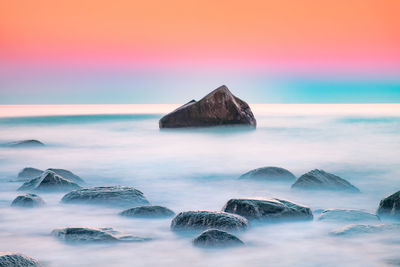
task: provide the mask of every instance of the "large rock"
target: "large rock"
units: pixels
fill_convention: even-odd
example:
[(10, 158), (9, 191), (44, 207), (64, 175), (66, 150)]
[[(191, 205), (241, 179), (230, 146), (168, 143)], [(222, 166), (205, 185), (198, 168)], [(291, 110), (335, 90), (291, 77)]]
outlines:
[(231, 199), (227, 202), (223, 208), (223, 211), (240, 215), (250, 220), (252, 219), (263, 220), (274, 220), (278, 219), (293, 220), (313, 220), (313, 215), (311, 209), (307, 207), (285, 200), (278, 199), (274, 198), (261, 198), (259, 199)]
[(360, 192), (360, 190), (353, 185), (347, 181), (333, 174), (328, 173), (322, 170), (315, 169), (299, 177), (296, 181), (292, 186), (293, 189), (319, 190), (336, 190), (350, 192)]
[(319, 217), (318, 220), (330, 221), (339, 222), (357, 222), (364, 221), (379, 222), (380, 220), (378, 216), (364, 211), (359, 210), (343, 209), (327, 209), (322, 212)]
[(159, 124), (160, 128), (198, 127), (227, 125), (246, 125), (256, 127), (256, 120), (248, 104), (233, 95), (225, 85), (223, 85), (213, 91), (197, 102), (193, 100), (171, 112), (160, 119)]
[(192, 241), (195, 246), (207, 248), (214, 248), (225, 247), (240, 246), (245, 244), (240, 240), (240, 239), (235, 236), (224, 231), (214, 229), (210, 229), (205, 231), (198, 236)]
[(75, 190), (67, 194), (62, 198), (62, 202), (67, 203), (76, 203), (97, 204), (106, 205), (129, 206), (136, 206), (149, 204), (149, 201), (147, 200), (142, 192), (132, 187), (118, 186), (110, 186), (106, 187), (98, 187)]
[(21, 191), (34, 191), (32, 190), (39, 191), (67, 191), (75, 189), (82, 188), (78, 184), (57, 174), (54, 172), (48, 170), (44, 172), (39, 176), (24, 183), (18, 190)]
[(128, 242), (137, 242), (150, 240), (150, 238), (146, 238), (138, 237), (130, 235), (123, 235), (119, 232), (111, 228), (97, 228), (75, 227), (67, 227), (69, 228), (56, 229), (52, 231), (52, 235), (63, 241), (68, 242), (93, 243), (91, 242), (121, 242), (119, 241)]
[(175, 215), (175, 213), (171, 210), (165, 207), (159, 206), (138, 206), (140, 207), (135, 207), (125, 210), (120, 213), (120, 215), (127, 217), (146, 218), (158, 218), (171, 217)]
[(14, 199), (12, 203), (11, 202), (11, 206), (22, 207), (27, 207), (29, 208), (34, 207), (38, 207), (44, 205), (45, 203), (42, 198), (35, 194), (24, 194), (26, 195), (21, 195)]
[(28, 181), (39, 176), (43, 173), (43, 171), (35, 168), (29, 167), (27, 167), (23, 169), (18, 173), (17, 178), (13, 179), (12, 181), (18, 182), (21, 181)]
[(85, 183), (83, 179), (70, 171), (63, 169), (50, 168), (46, 170), (52, 171), (57, 174), (67, 179), (79, 184), (83, 184)]
[(39, 267), (41, 266), (39, 262), (37, 260), (22, 254), (18, 253), (4, 252), (0, 252), (0, 266), (3, 267)]
[(351, 224), (334, 230), (330, 232), (331, 235), (340, 236), (350, 236), (362, 234), (387, 233), (392, 233), (398, 235), (400, 232), (400, 224), (389, 224), (371, 225), (355, 224)]
[(399, 219), (400, 217), (400, 191), (397, 192), (381, 200), (379, 206), (377, 213), (381, 216), (390, 217)]
[(12, 142), (5, 144), (5, 146), (10, 147), (18, 148), (35, 147), (41, 147), (45, 146), (43, 143), (37, 140), (23, 140), (19, 141)]
[(250, 171), (240, 176), (239, 179), (251, 179), (261, 181), (291, 182), (295, 180), (296, 178), (291, 172), (285, 169), (278, 167), (261, 167), (263, 168), (258, 168)]
[(182, 212), (175, 216), (171, 223), (171, 230), (176, 231), (189, 231), (191, 230), (200, 231), (213, 228), (221, 230), (243, 230), (248, 227), (248, 223), (247, 219), (241, 216), (224, 212), (200, 211), (189, 211), (185, 212)]

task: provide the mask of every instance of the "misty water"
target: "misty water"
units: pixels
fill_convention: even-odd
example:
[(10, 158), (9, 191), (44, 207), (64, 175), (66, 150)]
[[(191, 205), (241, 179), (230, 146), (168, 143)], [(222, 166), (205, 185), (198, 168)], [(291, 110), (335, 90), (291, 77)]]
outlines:
[[(40, 208), (28, 209), (11, 208), (10, 203), (20, 193), (16, 191), (21, 183), (9, 182), (24, 167), (68, 169), (83, 178), (89, 186), (118, 185), (132, 186), (142, 191), (152, 204), (165, 206), (176, 212), (192, 210), (220, 210), (230, 198), (247, 197), (274, 197), (287, 199), (308, 206), (313, 210), (336, 208), (361, 209), (375, 214), (380, 200), (390, 194), (400, 190), (400, 115), (398, 107), (392, 111), (371, 105), (361, 110), (356, 104), (349, 110), (324, 106), (311, 112), (302, 112), (301, 108), (284, 105), (275, 111), (258, 106), (254, 111), (258, 124), (255, 130), (237, 127), (227, 127), (198, 129), (158, 130), (158, 120), (163, 115), (157, 112), (145, 114), (106, 114), (18, 117), (3, 116), (0, 120), (0, 142), (28, 139), (38, 139), (47, 145), (42, 148), (0, 148), (0, 251), (20, 252), (37, 259), (45, 266), (317, 266), (383, 266), (400, 262), (400, 244), (399, 233), (357, 235), (350, 237), (330, 236), (330, 231), (345, 224), (319, 221), (317, 211), (313, 221), (266, 224), (252, 224), (247, 231), (234, 233), (245, 243), (244, 247), (208, 250), (193, 247), (191, 241), (197, 234), (177, 235), (170, 230), (171, 219), (135, 219), (118, 216), (121, 208), (81, 205), (70, 205), (59, 203), (64, 193), (38, 193), (48, 205)], [(292, 191), (287, 183), (269, 183), (237, 179), (244, 172), (263, 166), (278, 166), (288, 169), (297, 176), (317, 168), (333, 173), (349, 181), (361, 190), (360, 194), (319, 191), (315, 192)], [(152, 239), (146, 242), (109, 244), (73, 245), (64, 243), (50, 235), (53, 229), (68, 226), (112, 227), (122, 232)]]

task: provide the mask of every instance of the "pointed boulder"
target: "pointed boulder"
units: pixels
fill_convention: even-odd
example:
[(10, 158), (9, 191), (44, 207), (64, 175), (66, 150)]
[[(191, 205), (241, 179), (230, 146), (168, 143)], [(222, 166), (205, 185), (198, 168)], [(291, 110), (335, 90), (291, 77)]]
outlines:
[(225, 85), (223, 85), (213, 91), (197, 102), (193, 100), (175, 110), (161, 118), (159, 122), (159, 127), (164, 128), (201, 127), (228, 125), (246, 125), (254, 127), (256, 126), (256, 120), (248, 104), (240, 99), (233, 95)]

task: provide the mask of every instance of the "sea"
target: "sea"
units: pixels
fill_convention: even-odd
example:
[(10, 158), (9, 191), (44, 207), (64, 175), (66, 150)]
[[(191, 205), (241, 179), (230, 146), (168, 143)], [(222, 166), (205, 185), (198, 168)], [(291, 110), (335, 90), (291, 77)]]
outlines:
[[(334, 237), (330, 232), (348, 223), (319, 221), (319, 213), (325, 209), (355, 209), (375, 213), (381, 199), (400, 190), (400, 104), (250, 104), (257, 121), (256, 129), (244, 127), (221, 127), (182, 129), (159, 129), (158, 119), (180, 105), (137, 105), (0, 105), (0, 143), (29, 139), (36, 139), (44, 143), (45, 147), (33, 148), (0, 147), (0, 251), (18, 252), (37, 259), (45, 266), (230, 266), (387, 266), (400, 265), (400, 232), (393, 232)], [(39, 193), (46, 203), (44, 207), (29, 209), (10, 207), (12, 200), (22, 192), (16, 192), (21, 182), (10, 182), (23, 167), (68, 169), (84, 179), (88, 187), (119, 185), (134, 187), (142, 191), (151, 204), (168, 207), (175, 212), (198, 210), (220, 211), (230, 198), (276, 198), (285, 199), (310, 207), (315, 215), (312, 221), (268, 223), (251, 223), (248, 230), (234, 233), (246, 246), (220, 249), (201, 249), (192, 245), (196, 233), (183, 235), (170, 231), (171, 218), (159, 219), (134, 219), (120, 216), (121, 208), (115, 207), (64, 204), (59, 202), (65, 193)], [(291, 189), (291, 183), (272, 183), (237, 178), (249, 170), (266, 166), (278, 166), (289, 170), (297, 177), (314, 169), (321, 169), (342, 177), (360, 189), (361, 193), (354, 194), (331, 191), (303, 191)], [(51, 235), (52, 229), (70, 227), (111, 227), (124, 233), (152, 239), (147, 242), (90, 244), (71, 244), (60, 241)], [(377, 224), (393, 223), (383, 220)]]

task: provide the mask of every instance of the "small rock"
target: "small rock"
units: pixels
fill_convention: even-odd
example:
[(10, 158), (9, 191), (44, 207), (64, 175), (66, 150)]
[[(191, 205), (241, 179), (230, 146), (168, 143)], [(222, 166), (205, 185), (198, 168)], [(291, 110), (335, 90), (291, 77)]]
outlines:
[(75, 227), (67, 227), (69, 228), (56, 229), (52, 231), (52, 235), (63, 241), (70, 242), (90, 243), (95, 242), (136, 242), (147, 241), (151, 239), (149, 238), (136, 237), (131, 235), (121, 235), (121, 233), (111, 228), (97, 228)]
[(41, 147), (45, 146), (43, 143), (37, 140), (23, 140), (19, 141), (12, 142), (5, 144), (5, 146), (10, 147), (19, 148), (36, 147)]
[(39, 267), (41, 266), (39, 262), (37, 260), (22, 254), (18, 253), (4, 252), (0, 252), (0, 266), (3, 267)]
[(308, 220), (312, 220), (313, 218), (312, 212), (310, 208), (285, 200), (278, 199), (274, 198), (261, 198), (259, 199), (232, 199), (227, 202), (223, 208), (223, 211), (240, 215), (249, 219), (268, 220), (285, 219)]
[(381, 200), (379, 206), (377, 213), (377, 214), (381, 216), (390, 217), (398, 219), (400, 218), (400, 191), (397, 192)]
[(322, 170), (315, 169), (305, 174), (298, 178), (294, 184), (292, 185), (292, 189), (323, 190), (337, 190), (351, 192), (360, 192), (360, 190), (351, 184), (347, 181), (333, 174), (328, 173)]
[(318, 219), (319, 220), (335, 221), (342, 222), (348, 222), (369, 221), (380, 221), (379, 217), (377, 215), (373, 214), (363, 211), (359, 210), (343, 209), (327, 209), (322, 212)]
[(284, 181), (289, 182), (294, 181), (296, 178), (291, 172), (285, 169), (278, 167), (262, 167), (264, 168), (260, 168), (252, 170), (240, 176), (239, 179), (251, 179), (261, 181), (265, 181), (284, 182)]
[(35, 168), (29, 167), (27, 167), (23, 169), (18, 173), (17, 178), (13, 179), (12, 181), (18, 182), (23, 181), (23, 182), (28, 181), (39, 176), (43, 173), (43, 171)]
[(241, 216), (224, 212), (200, 211), (189, 211), (185, 212), (182, 212), (175, 216), (171, 223), (171, 230), (176, 231), (204, 230), (213, 228), (221, 230), (244, 230), (248, 227), (248, 223), (247, 219)]
[(240, 246), (245, 244), (240, 240), (240, 239), (235, 236), (224, 231), (222, 231), (214, 229), (210, 229), (205, 231), (198, 236), (193, 240), (193, 244), (198, 247), (211, 248), (225, 247)]
[(83, 184), (85, 183), (84, 180), (70, 171), (63, 169), (50, 168), (46, 170), (48, 170), (53, 172), (62, 177), (79, 184)]
[(351, 224), (334, 230), (330, 232), (331, 235), (340, 236), (349, 236), (361, 234), (369, 234), (378, 233), (395, 232), (397, 235), (400, 231), (400, 224), (387, 224), (373, 225)]
[(11, 205), (11, 206), (26, 207), (36, 207), (44, 205), (45, 203), (42, 198), (35, 194), (24, 194), (26, 195), (21, 195), (14, 199)]
[(147, 200), (142, 192), (132, 187), (118, 186), (109, 186), (107, 187), (98, 187), (75, 190), (68, 193), (62, 198), (62, 202), (67, 203), (77, 203), (96, 204), (107, 205), (130, 206), (134, 206), (150, 204), (148, 200)]
[(160, 119), (159, 124), (159, 128), (200, 127), (227, 125), (246, 125), (254, 127), (256, 126), (256, 120), (248, 104), (233, 95), (225, 85), (223, 85), (213, 91), (197, 102), (193, 100), (171, 112)]
[(73, 189), (82, 188), (78, 184), (55, 173), (51, 171), (47, 170), (47, 171), (43, 172), (40, 176), (24, 183), (18, 190), (21, 191), (33, 191), (31, 190), (40, 191), (68, 191)]
[(128, 217), (151, 218), (155, 218), (170, 217), (175, 215), (175, 213), (171, 210), (165, 207), (159, 206), (138, 206), (140, 207), (136, 207), (125, 210), (124, 211), (120, 213), (120, 215)]

